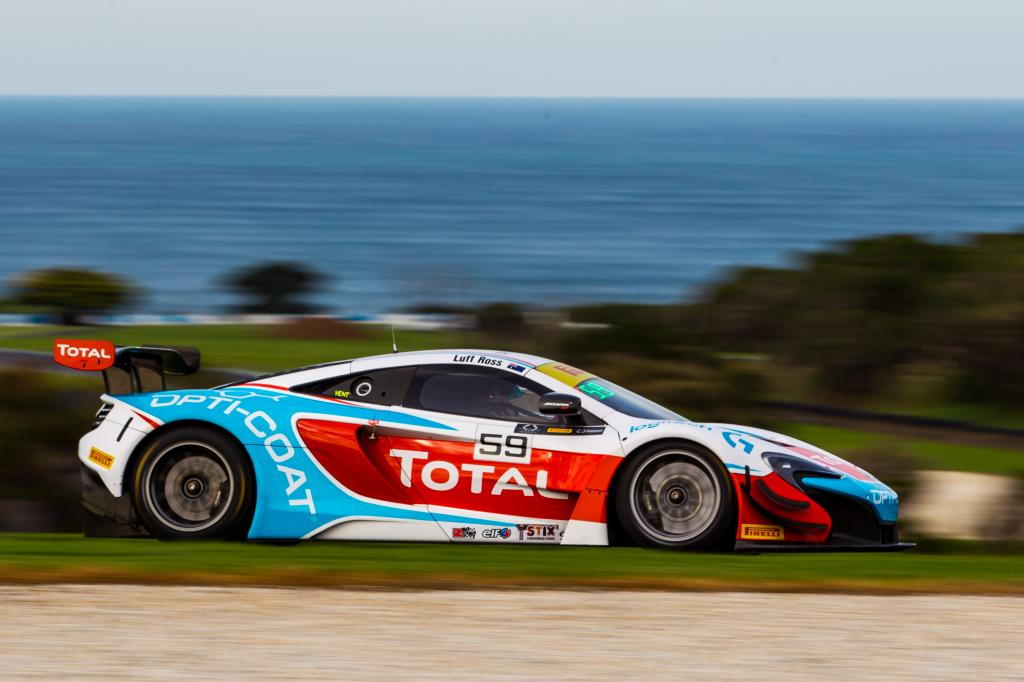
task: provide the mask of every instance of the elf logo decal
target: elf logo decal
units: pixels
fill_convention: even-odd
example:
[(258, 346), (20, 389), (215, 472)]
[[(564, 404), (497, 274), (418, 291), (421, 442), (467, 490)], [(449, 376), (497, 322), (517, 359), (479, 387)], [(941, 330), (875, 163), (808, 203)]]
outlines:
[(506, 539), (510, 538), (512, 533), (510, 528), (506, 527), (500, 528), (491, 528), (485, 529), (482, 533), (482, 538), (493, 539)]
[(54, 339), (54, 360), (59, 364), (74, 369), (93, 371), (98, 371), (108, 369), (113, 365), (115, 354), (115, 348), (112, 342), (96, 340)]
[[(459, 465), (443, 460), (430, 460), (429, 452), (399, 449), (391, 449), (389, 455), (400, 460), (400, 480), (403, 487), (412, 488), (414, 475), (426, 489), (440, 492), (453, 490), (459, 485), (464, 474), (468, 474), (470, 479), (470, 493), (475, 494), (484, 494), (484, 475), (499, 474), (487, 493), (498, 497), (507, 492), (514, 492), (530, 498), (536, 494), (551, 499), (567, 499), (569, 494), (548, 489), (548, 471), (537, 470), (532, 486), (520, 470), (513, 466), (504, 466), (500, 463), (488, 464), (465, 462)], [(421, 467), (414, 464), (423, 461)], [(418, 467), (418, 475), (413, 471)]]
[(286, 434), (279, 431), (276, 421), (264, 410), (252, 410), (242, 406), (244, 400), (255, 397), (277, 401), (284, 397), (263, 394), (237, 389), (218, 390), (219, 395), (183, 394), (156, 394), (151, 398), (150, 408), (206, 404), (207, 409), (219, 408), (226, 415), (236, 415), (243, 418), (243, 423), (247, 430), (260, 440), (266, 452), (280, 473), (284, 475), (286, 486), (285, 493), (290, 506), (305, 507), (310, 515), (317, 514), (312, 491), (307, 485), (307, 478), (303, 470), (285, 465), (295, 457), (295, 448)]

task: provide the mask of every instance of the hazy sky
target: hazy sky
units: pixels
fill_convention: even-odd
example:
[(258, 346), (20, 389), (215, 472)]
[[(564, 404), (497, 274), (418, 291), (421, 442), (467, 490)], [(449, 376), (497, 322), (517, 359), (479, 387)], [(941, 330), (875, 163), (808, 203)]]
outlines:
[(0, 0), (0, 94), (252, 95), (798, 97), (1024, 97), (1024, 0), (500, 0)]

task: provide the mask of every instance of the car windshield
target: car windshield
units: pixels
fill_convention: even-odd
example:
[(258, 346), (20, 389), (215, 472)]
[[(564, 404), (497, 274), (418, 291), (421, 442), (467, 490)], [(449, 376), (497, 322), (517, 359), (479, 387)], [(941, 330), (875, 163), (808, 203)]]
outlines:
[(641, 396), (604, 379), (596, 378), (591, 378), (580, 383), (576, 388), (591, 397), (626, 415), (643, 419), (662, 420), (677, 420), (688, 421), (683, 417)]

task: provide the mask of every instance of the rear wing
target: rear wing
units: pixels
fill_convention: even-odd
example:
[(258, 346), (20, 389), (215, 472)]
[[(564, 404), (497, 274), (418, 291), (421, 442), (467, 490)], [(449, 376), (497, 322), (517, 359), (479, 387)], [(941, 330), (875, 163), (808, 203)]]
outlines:
[(194, 347), (172, 346), (131, 346), (116, 348), (113, 364), (103, 372), (107, 395), (116, 395), (161, 391), (165, 389), (165, 375), (181, 376), (194, 374), (200, 367), (200, 351)]

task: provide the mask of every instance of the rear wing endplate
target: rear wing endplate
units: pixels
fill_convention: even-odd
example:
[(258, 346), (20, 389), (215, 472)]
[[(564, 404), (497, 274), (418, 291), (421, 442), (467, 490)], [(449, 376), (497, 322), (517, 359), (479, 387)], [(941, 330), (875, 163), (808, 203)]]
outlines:
[(174, 375), (181, 376), (194, 374), (200, 367), (200, 353), (196, 347), (170, 346), (129, 346), (116, 349), (113, 365), (103, 371), (104, 380), (107, 394), (114, 395), (161, 391), (165, 389), (165, 375)]

